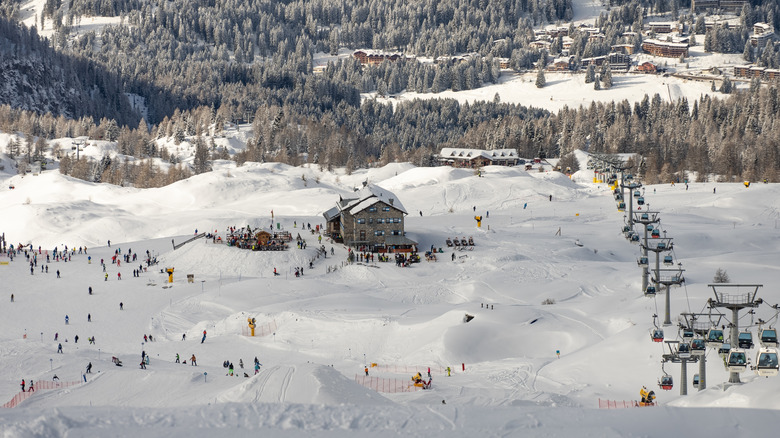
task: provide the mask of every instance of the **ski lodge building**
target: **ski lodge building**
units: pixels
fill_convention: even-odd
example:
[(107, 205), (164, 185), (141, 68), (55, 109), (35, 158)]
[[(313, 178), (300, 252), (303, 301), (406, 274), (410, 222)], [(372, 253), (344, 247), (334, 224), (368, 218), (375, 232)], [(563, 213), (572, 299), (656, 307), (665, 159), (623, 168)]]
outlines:
[(489, 165), (513, 166), (518, 164), (519, 157), (516, 149), (502, 149), (488, 150), (472, 149), (450, 148), (442, 148), (437, 158), (440, 164), (461, 168), (476, 168)]
[(356, 192), (354, 197), (346, 198), (341, 197), (334, 207), (323, 213), (326, 223), (326, 234), (337, 242), (341, 242), (358, 250), (383, 253), (388, 252), (416, 252), (418, 243), (405, 237), (404, 223), (407, 212), (396, 196), (389, 191), (380, 187), (364, 183), (364, 187)]

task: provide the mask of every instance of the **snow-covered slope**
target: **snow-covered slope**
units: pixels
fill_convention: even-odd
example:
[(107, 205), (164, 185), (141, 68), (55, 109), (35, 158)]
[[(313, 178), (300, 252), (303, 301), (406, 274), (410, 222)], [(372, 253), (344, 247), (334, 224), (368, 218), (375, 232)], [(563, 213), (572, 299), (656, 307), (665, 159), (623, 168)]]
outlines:
[[(639, 249), (622, 237), (623, 213), (616, 211), (611, 192), (585, 169), (570, 178), (557, 173), (488, 166), (480, 177), (467, 170), (394, 164), (349, 175), (275, 164), (248, 164), (238, 169), (222, 162), (215, 170), (163, 188), (142, 190), (86, 183), (49, 171), (37, 176), (4, 176), (0, 191), (1, 227), (9, 243), (42, 247), (32, 274), (24, 255), (0, 260), (0, 282), (6, 295), (0, 302), (0, 403), (17, 395), (21, 379), (34, 380), (41, 388), (16, 408), (0, 410), (2, 436), (166, 435), (183, 436), (262, 432), (277, 436), (597, 436), (715, 434), (736, 426), (745, 435), (768, 432), (780, 403), (776, 399), (780, 379), (742, 374), (743, 385), (723, 387), (728, 375), (715, 352), (708, 353), (708, 390), (679, 397), (680, 364), (664, 366), (677, 379), (674, 391), (656, 389), (664, 348), (648, 339), (654, 314), (664, 315), (664, 295), (648, 299), (640, 292)], [(776, 304), (779, 186), (772, 184), (694, 184), (646, 186), (643, 196), (662, 217), (661, 227), (675, 241), (674, 260), (684, 265), (686, 284), (671, 290), (672, 314), (704, 311), (715, 269), (724, 268), (735, 283), (763, 283), (759, 294), (767, 303)], [(437, 260), (400, 268), (393, 263), (345, 264), (347, 248), (323, 238), (328, 257), (317, 256), (318, 236), (307, 229), (323, 223), (322, 213), (367, 180), (395, 193), (410, 213), (405, 222), (407, 234), (425, 249), (442, 248)], [(251, 253), (201, 238), (174, 251), (170, 239), (179, 244), (198, 231), (224, 232), (229, 226), (277, 227), (307, 239), (307, 249)], [(635, 400), (642, 385), (656, 390), (662, 408), (598, 411), (599, 400)], [(407, 385), (412, 374), (432, 368), (433, 390), (391, 393), (387, 388)], [(161, 262), (133, 277), (142, 261), (112, 265), (111, 256), (131, 252), (144, 259), (147, 250)], [(88, 254), (73, 254), (71, 260), (45, 263), (46, 250), (87, 246)], [(62, 382), (81, 382), (88, 362), (94, 365), (85, 382), (61, 389), (42, 389), (55, 373)], [(447, 238), (474, 238), (474, 250), (456, 251), (444, 245)], [(762, 304), (754, 318), (772, 319), (775, 311)], [(247, 337), (247, 318), (257, 318), (257, 337)], [(142, 350), (152, 358), (146, 370), (138, 369)], [(221, 364), (233, 361), (238, 374), (230, 378)], [(160, 269), (175, 267), (173, 284)], [(666, 327), (667, 339), (676, 339), (676, 328)], [(304, 267), (304, 277), (293, 276), (295, 267)], [(476, 227), (475, 214), (484, 216), (481, 229)], [(255, 376), (253, 358), (264, 364)], [(125, 366), (115, 367), (111, 357), (118, 357)], [(187, 364), (174, 363), (177, 353)], [(688, 368), (689, 380), (698, 369)]]

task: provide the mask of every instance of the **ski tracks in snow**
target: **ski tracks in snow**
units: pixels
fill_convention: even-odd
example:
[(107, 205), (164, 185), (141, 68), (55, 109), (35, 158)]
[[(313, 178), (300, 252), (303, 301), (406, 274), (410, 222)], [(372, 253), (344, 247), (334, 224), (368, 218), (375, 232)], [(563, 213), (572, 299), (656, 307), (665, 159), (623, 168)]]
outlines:
[(259, 375), (255, 395), (253, 402), (278, 402), (282, 403), (286, 401), (287, 397), (287, 393), (294, 376), (295, 371), (295, 367), (283, 367), (277, 365), (266, 370)]

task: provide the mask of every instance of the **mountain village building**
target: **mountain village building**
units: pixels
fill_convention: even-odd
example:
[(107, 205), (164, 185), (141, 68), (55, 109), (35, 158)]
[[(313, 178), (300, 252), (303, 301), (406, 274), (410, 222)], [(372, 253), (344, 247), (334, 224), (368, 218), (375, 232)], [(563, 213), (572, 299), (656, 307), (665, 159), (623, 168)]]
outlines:
[(443, 148), (438, 156), (438, 160), (441, 165), (447, 165), (460, 168), (476, 168), (489, 165), (513, 166), (518, 163), (519, 157), (516, 149), (500, 149), (490, 150), (472, 149), (450, 148)]
[(406, 237), (404, 227), (405, 217), (408, 213), (395, 195), (391, 192), (380, 187), (364, 183), (364, 187), (355, 193), (354, 197), (344, 198), (340, 197), (336, 206), (323, 213), (326, 223), (326, 234), (337, 242), (341, 242), (360, 251), (379, 252), (416, 252), (417, 242), (411, 240)]

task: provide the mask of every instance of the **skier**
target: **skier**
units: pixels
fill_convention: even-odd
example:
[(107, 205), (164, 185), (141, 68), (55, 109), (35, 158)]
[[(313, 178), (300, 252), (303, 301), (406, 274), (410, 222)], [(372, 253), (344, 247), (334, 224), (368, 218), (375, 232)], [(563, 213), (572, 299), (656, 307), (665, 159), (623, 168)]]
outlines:
[(34, 384), (33, 380), (30, 380), (28, 392), (34, 392)]
[(11, 302), (14, 302), (14, 294), (11, 294)]
[(193, 354), (191, 357), (191, 366), (197, 366), (196, 359), (195, 355)]
[(60, 271), (58, 270), (56, 271), (57, 277), (58, 278), (60, 278)]
[(244, 367), (243, 361), (241, 358), (239, 361), (239, 366), (242, 370)]
[(26, 384), (24, 379), (22, 379), (21, 384), (21, 388), (22, 392), (25, 392), (25, 386)]
[(118, 280), (121, 280), (121, 274), (119, 271), (117, 274)]
[(74, 339), (74, 343), (77, 343), (78, 341), (78, 337), (79, 339), (78, 335), (75, 335)]
[(65, 317), (65, 324), (68, 325), (69, 323), (69, 318), (67, 314)]
[(255, 363), (254, 370), (255, 368), (255, 373), (253, 374), (257, 374), (259, 373), (260, 365), (259, 363)]
[(180, 363), (180, 357), (178, 353), (176, 354), (175, 363)]
[[(107, 281), (108, 277), (108, 276), (107, 272), (104, 277), (104, 281)], [(105, 271), (105, 268), (104, 269)]]
[(62, 344), (60, 343), (59, 342), (58, 347), (57, 353), (58, 353), (62, 354), (63, 352), (62, 348)]
[(203, 332), (203, 336), (201, 342), (202, 343), (204, 343), (206, 338), (207, 333), (205, 329)]
[(123, 310), (123, 304), (124, 303), (120, 302), (120, 310)]
[(90, 295), (94, 294), (93, 293), (93, 292), (91, 285), (88, 289), (89, 296)]
[(367, 376), (369, 375), (369, 371), (367, 365), (364, 370), (365, 371), (365, 375)]
[(140, 363), (140, 368), (142, 369), (146, 369), (146, 365), (144, 360), (143, 359)]
[(146, 334), (144, 334), (144, 338), (145, 342), (148, 342), (148, 338)]
[(86, 373), (91, 373), (92, 365), (92, 364), (93, 363), (89, 362), (86, 368)]
[(88, 314), (88, 322), (91, 322), (91, 314)]
[(182, 340), (183, 342), (186, 338), (186, 334), (185, 332), (182, 336)]
[(234, 367), (232, 363), (229, 363), (228, 368), (228, 374), (233, 377)]

